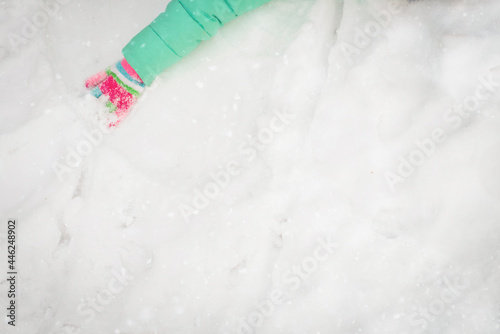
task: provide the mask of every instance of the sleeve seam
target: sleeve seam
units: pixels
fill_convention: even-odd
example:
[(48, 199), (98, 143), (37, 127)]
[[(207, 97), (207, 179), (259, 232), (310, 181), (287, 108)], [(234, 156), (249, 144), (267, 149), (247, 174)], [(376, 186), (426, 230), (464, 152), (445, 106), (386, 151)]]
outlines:
[(171, 50), (174, 54), (180, 58), (182, 58), (171, 46), (162, 39), (160, 35), (156, 32), (154, 28), (149, 25), (148, 27), (152, 30), (155, 35), (162, 41), (165, 46)]
[(184, 5), (181, 0), (177, 0), (180, 5), (182, 6), (185, 11), (192, 19), (194, 21), (211, 37), (213, 37), (212, 36), (199, 21), (194, 18), (193, 16), (187, 9)]
[(227, 0), (223, 0), (224, 2), (231, 11), (237, 18), (238, 16), (238, 15), (234, 10)]

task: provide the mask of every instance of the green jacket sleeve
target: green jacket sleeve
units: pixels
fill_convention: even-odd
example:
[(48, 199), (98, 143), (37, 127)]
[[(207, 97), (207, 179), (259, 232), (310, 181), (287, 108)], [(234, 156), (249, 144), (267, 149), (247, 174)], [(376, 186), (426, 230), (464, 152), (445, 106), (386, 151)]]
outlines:
[(172, 0), (168, 5), (165, 11), (160, 15), (129, 42), (122, 51), (124, 56), (148, 87), (158, 75), (189, 53), (204, 40), (211, 38), (223, 25), (236, 17), (260, 6), (271, 0)]

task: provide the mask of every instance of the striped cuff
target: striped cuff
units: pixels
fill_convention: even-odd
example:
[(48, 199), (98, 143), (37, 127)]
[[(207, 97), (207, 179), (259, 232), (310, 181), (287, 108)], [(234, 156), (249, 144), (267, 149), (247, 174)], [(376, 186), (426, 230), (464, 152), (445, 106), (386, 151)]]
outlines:
[(127, 72), (120, 61), (114, 65), (107, 69), (106, 72), (108, 75), (113, 77), (120, 86), (121, 86), (128, 92), (137, 98), (143, 92), (145, 88), (145, 84), (138, 77), (137, 79), (132, 76), (132, 74)]

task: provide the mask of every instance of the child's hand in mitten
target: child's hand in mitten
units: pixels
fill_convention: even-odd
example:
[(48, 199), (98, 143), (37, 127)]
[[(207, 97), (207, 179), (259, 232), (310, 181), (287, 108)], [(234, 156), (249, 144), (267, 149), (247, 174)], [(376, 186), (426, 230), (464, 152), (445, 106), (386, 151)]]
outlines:
[(141, 79), (125, 59), (123, 59), (107, 69), (103, 72), (97, 74), (89, 78), (85, 83), (87, 88), (91, 89), (91, 94), (102, 102), (106, 106), (108, 113), (114, 113), (116, 117), (109, 117), (108, 122), (110, 127), (118, 125), (126, 116), (140, 95), (144, 90), (145, 86)]

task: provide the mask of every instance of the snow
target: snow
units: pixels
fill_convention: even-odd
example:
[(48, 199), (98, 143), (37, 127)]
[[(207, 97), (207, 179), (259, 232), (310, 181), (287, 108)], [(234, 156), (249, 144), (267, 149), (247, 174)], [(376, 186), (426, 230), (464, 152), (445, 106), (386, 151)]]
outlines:
[[(139, 1), (9, 0), (0, 3), (0, 106), (0, 220), (18, 220), (18, 313), (15, 328), (2, 321), (1, 333), (106, 333), (129, 334), (178, 333), (440, 333), (498, 333), (500, 329), (500, 117), (500, 2), (492, 0), (395, 1), (277, 0), (226, 25), (219, 34), (166, 72), (146, 91), (129, 117), (116, 130), (98, 126), (93, 117), (98, 107), (82, 86), (84, 79), (119, 59), (122, 46), (163, 9), (168, 1)], [(1, 278), (0, 305), (7, 308), (7, 281)], [(1, 256), (6, 257), (7, 227), (0, 232)], [(7, 277), (7, 261), (4, 257), (0, 269)]]

